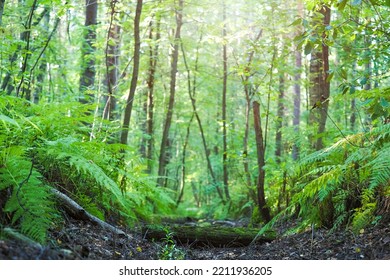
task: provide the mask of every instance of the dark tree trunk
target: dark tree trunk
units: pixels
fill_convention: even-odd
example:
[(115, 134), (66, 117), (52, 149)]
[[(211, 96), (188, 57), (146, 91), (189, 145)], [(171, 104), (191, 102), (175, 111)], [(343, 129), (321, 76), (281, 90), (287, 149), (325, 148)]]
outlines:
[[(310, 110), (309, 123), (312, 125), (317, 125), (317, 136), (312, 138), (312, 143), (316, 151), (323, 148), (323, 139), (322, 135), (324, 132), (326, 123), (328, 107), (328, 100), (330, 93), (330, 86), (329, 81), (327, 81), (329, 69), (329, 48), (323, 40), (322, 45), (312, 53), (310, 64), (310, 80), (311, 84), (310, 89), (310, 107), (314, 109)], [(327, 27), (330, 22), (330, 10), (328, 6), (322, 5), (318, 12), (319, 12), (324, 16), (322, 24)], [(322, 39), (324, 40), (326, 35), (323, 32)]]
[(256, 100), (253, 103), (254, 127), (255, 129), (257, 154), (258, 168), (258, 172), (259, 174), (257, 180), (257, 202), (260, 213), (265, 222), (269, 222), (271, 219), (270, 211), (266, 203), (265, 196), (264, 188), (265, 182), (265, 169), (264, 171), (265, 163), (265, 154), (263, 134), (262, 130), (260, 112), (260, 105)]
[(180, 43), (180, 35), (182, 23), (182, 16), (183, 6), (184, 0), (179, 0), (178, 8), (176, 11), (176, 24), (175, 37), (173, 47), (173, 51), (171, 61), (171, 73), (170, 90), (170, 94), (167, 115), (166, 115), (160, 149), (159, 162), (158, 177), (157, 183), (160, 187), (164, 185), (164, 178), (163, 178), (166, 174), (167, 156), (169, 132), (172, 120), (174, 103), (175, 101), (175, 96), (176, 78), (178, 59)]
[(97, 0), (86, 0), (85, 21), (85, 26), (86, 30), (83, 44), (82, 49), (82, 71), (80, 81), (80, 93), (81, 95), (79, 101), (82, 103), (89, 103), (93, 102), (94, 97), (94, 93), (85, 93), (89, 90), (93, 90), (95, 78), (95, 60), (94, 55), (96, 48), (93, 43), (96, 41), (96, 30), (97, 20), (98, 4)]
[(124, 117), (122, 129), (120, 143), (127, 144), (129, 129), (129, 127), (135, 94), (137, 86), (139, 70), (140, 54), (140, 17), (141, 17), (143, 1), (141, 0), (137, 0), (136, 12), (134, 22), (134, 50), (133, 67), (131, 83), (124, 114)]

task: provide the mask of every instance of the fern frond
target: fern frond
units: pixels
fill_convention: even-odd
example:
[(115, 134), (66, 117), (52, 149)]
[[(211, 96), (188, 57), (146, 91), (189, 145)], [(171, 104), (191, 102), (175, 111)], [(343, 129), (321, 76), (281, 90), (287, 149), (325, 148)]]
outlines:
[(370, 189), (374, 189), (379, 186), (390, 186), (390, 145), (386, 145), (388, 146), (384, 148), (377, 153), (375, 158), (368, 163), (365, 167), (369, 168), (370, 172), (370, 179), (369, 177), (370, 185)]
[(6, 180), (13, 189), (12, 196), (7, 202), (4, 210), (13, 214), (12, 224), (20, 224), (21, 232), (41, 243), (46, 242), (47, 232), (57, 218), (58, 213), (55, 207), (55, 203), (51, 195), (49, 188), (42, 180), (42, 175), (34, 168), (31, 169), (31, 162), (25, 158), (17, 157), (12, 157), (7, 160), (0, 173), (2, 180)]

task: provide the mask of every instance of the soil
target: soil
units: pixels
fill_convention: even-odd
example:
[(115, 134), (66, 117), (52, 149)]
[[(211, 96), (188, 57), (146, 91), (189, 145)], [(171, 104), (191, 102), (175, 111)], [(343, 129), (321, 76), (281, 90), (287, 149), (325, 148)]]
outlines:
[[(390, 224), (380, 224), (355, 234), (347, 230), (330, 233), (325, 228), (313, 231), (309, 230), (305, 232), (286, 236), (281, 235), (273, 241), (241, 247), (220, 248), (211, 246), (196, 247), (192, 245), (173, 244), (174, 249), (182, 252), (185, 259), (224, 260), (255, 260), (260, 259), (283, 260), (321, 260), (334, 259), (338, 260), (353, 259), (390, 259)], [(119, 237), (112, 233), (83, 221), (68, 219), (61, 229), (52, 230), (50, 234), (50, 241), (46, 246), (39, 248), (33, 245), (10, 239), (0, 241), (0, 259), (74, 259), (78, 260), (89, 259), (107, 260), (120, 259), (152, 260), (159, 259), (159, 254), (168, 243), (163, 240), (146, 240), (140, 229), (136, 228), (128, 232), (128, 237)], [(279, 233), (284, 232), (286, 228), (279, 229)]]

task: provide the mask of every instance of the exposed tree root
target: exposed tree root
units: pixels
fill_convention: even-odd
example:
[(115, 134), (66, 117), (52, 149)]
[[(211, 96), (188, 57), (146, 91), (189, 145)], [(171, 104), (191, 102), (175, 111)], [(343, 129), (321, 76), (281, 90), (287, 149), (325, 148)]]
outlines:
[(66, 211), (75, 218), (80, 220), (87, 221), (91, 222), (91, 223), (99, 226), (120, 236), (128, 237), (128, 234), (121, 230), (107, 223), (92, 215), (77, 203), (73, 200), (63, 193), (55, 189), (52, 189), (52, 192), (55, 196), (65, 208)]

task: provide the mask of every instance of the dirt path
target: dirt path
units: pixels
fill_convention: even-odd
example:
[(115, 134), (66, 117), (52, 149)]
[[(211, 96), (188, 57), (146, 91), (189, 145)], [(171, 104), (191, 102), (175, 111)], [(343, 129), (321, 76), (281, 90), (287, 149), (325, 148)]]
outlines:
[[(311, 231), (279, 238), (269, 243), (251, 245), (246, 247), (232, 248), (222, 248), (208, 247), (192, 248), (188, 246), (177, 246), (184, 254), (186, 259), (218, 259), (223, 260), (227, 259), (242, 260), (265, 259), (281, 259), (285, 260), (294, 259), (340, 259), (390, 259), (390, 225), (377, 225), (357, 235), (347, 231), (341, 231), (330, 234), (324, 230), (316, 231), (313, 239)], [(71, 219), (62, 229), (51, 233), (52, 241), (45, 247), (39, 249), (11, 240), (0, 240), (0, 259), (139, 259), (158, 259), (158, 253), (162, 250), (164, 243), (144, 239), (140, 233), (129, 233), (129, 237), (116, 238), (112, 233), (105, 231), (98, 227)]]

